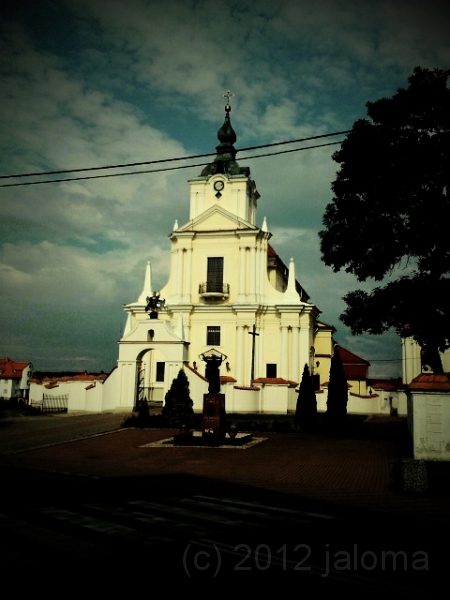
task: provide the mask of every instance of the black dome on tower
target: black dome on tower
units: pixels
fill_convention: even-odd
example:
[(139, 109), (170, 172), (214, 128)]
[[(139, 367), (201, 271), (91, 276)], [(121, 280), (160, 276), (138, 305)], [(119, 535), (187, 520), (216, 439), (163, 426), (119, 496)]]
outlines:
[(227, 103), (225, 107), (225, 119), (223, 124), (218, 131), (217, 136), (220, 142), (216, 149), (217, 154), (213, 162), (203, 169), (201, 176), (210, 176), (221, 173), (227, 175), (240, 175), (249, 176), (249, 167), (240, 167), (235, 159), (236, 155), (236, 150), (234, 147), (237, 137), (235, 132), (231, 124), (230, 116), (231, 106)]

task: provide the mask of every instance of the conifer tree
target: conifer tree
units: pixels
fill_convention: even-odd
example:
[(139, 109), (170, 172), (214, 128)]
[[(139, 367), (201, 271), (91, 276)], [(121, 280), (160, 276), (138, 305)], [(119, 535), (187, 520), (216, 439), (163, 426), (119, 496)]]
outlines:
[(324, 420), (327, 430), (336, 433), (342, 431), (345, 426), (347, 413), (348, 389), (347, 381), (343, 366), (342, 360), (337, 347), (335, 347), (333, 355), (331, 359), (330, 372), (328, 388), (327, 410), (324, 416)]
[(193, 410), (193, 402), (190, 397), (189, 382), (184, 370), (180, 369), (177, 378), (173, 379), (171, 387), (166, 394), (165, 401), (162, 411), (163, 417), (170, 426), (179, 427), (185, 425), (189, 427), (192, 425), (194, 413)]
[(312, 432), (316, 430), (317, 426), (317, 403), (313, 385), (313, 380), (310, 374), (309, 368), (307, 364), (305, 364), (297, 400), (295, 419), (297, 426), (301, 431)]

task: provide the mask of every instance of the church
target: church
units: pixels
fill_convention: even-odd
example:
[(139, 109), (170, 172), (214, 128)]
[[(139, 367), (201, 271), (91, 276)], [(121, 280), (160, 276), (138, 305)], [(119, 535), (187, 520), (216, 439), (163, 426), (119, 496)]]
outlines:
[(171, 235), (171, 265), (167, 284), (157, 292), (152, 289), (151, 264), (147, 264), (142, 291), (137, 300), (123, 306), (128, 319), (119, 346), (118, 368), (109, 376), (116, 381), (111, 407), (132, 409), (142, 400), (161, 402), (181, 368), (185, 369), (195, 410), (202, 410), (203, 394), (207, 392), (204, 356), (215, 355), (221, 362), (220, 373), (221, 391), (226, 397), (226, 409), (230, 412), (284, 413), (295, 410), (298, 386), (305, 364), (321, 381), (328, 380), (334, 328), (318, 320), (320, 312), (296, 278), (293, 258), (286, 265), (275, 252), (266, 218), (258, 225), (257, 208), (260, 195), (248, 167), (239, 165), (236, 159), (236, 135), (231, 123), (231, 106), (226, 103), (224, 121), (217, 134), (216, 156), (198, 175), (190, 180), (189, 221), (179, 226), (176, 221)]

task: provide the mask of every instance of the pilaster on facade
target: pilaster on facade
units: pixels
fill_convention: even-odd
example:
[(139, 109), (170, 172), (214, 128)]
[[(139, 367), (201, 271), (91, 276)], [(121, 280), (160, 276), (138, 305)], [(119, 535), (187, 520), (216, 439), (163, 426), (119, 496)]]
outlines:
[(175, 256), (175, 292), (174, 297), (180, 301), (181, 303), (183, 291), (183, 268), (184, 248), (179, 247), (174, 250)]
[(239, 246), (239, 286), (238, 290), (237, 301), (239, 304), (245, 302), (246, 294), (246, 247)]
[(280, 359), (280, 377), (284, 379), (288, 380), (289, 376), (289, 355), (288, 351), (289, 349), (288, 342), (289, 328), (287, 324), (283, 324), (280, 326), (281, 336)]
[(191, 297), (192, 283), (191, 279), (192, 269), (192, 248), (184, 248), (183, 272), (183, 276), (182, 299), (182, 304), (189, 304), (191, 301)]
[(302, 357), (303, 363), (300, 367), (299, 378), (303, 371), (304, 365), (307, 364), (312, 374), (314, 366), (313, 362), (314, 360), (314, 325), (313, 314), (310, 312), (303, 312), (300, 316), (299, 345), (299, 355)]
[(293, 326), (291, 329), (291, 362), (290, 366), (289, 375), (287, 379), (292, 381), (299, 382), (300, 380), (300, 367), (299, 363), (300, 349), (300, 326)]

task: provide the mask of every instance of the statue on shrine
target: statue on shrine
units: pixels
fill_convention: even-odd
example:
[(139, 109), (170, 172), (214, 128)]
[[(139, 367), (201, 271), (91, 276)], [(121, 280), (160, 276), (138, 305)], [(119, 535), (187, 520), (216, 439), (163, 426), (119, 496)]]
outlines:
[(159, 292), (153, 292), (152, 296), (146, 298), (147, 304), (144, 311), (149, 313), (149, 319), (158, 319), (158, 314), (157, 310), (162, 309), (165, 303), (165, 299), (161, 298)]

